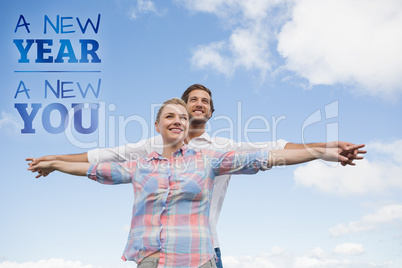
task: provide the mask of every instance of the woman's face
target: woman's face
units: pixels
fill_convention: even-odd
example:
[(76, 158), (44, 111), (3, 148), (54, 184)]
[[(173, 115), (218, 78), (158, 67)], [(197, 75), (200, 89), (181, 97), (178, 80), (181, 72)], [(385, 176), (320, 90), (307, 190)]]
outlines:
[(182, 144), (187, 135), (188, 131), (189, 122), (189, 118), (187, 110), (185, 106), (174, 104), (167, 104), (163, 109), (159, 118), (159, 122), (155, 122), (157, 132), (161, 134), (165, 146), (168, 145)]

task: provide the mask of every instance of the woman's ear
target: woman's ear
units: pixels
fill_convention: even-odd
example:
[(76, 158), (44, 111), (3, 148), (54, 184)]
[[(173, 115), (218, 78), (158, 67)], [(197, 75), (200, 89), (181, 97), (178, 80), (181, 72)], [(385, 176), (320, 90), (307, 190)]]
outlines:
[(159, 126), (156, 120), (155, 122), (155, 126), (157, 133), (160, 133)]

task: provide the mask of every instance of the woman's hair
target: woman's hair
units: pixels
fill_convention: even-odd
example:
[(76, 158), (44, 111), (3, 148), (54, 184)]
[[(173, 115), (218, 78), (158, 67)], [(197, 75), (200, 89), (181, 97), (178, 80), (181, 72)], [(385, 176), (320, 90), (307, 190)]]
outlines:
[(166, 100), (159, 109), (156, 118), (156, 122), (159, 122), (161, 114), (163, 110), (167, 105), (172, 104), (177, 105), (181, 105), (185, 107), (187, 109), (186, 103), (182, 100), (178, 98), (171, 98), (173, 99)]

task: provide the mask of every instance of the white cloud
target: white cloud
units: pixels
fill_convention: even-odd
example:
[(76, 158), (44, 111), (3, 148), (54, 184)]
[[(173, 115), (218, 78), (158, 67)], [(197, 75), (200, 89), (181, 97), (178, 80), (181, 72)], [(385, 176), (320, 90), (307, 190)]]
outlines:
[(23, 127), (22, 128), (22, 123), (18, 121), (18, 119), (11, 114), (7, 113), (3, 111), (1, 114), (0, 123), (0, 131), (3, 132), (14, 135), (20, 133), (20, 131)]
[[(330, 85), (341, 84), (349, 86), (362, 93), (391, 99), (402, 92), (402, 49), (402, 15), (402, 2), (398, 0), (331, 0), (327, 1), (315, 0), (207, 0), (203, 1), (175, 0), (192, 12), (202, 12), (216, 15), (221, 20), (221, 27), (230, 32), (227, 38), (200, 45), (194, 49), (191, 61), (192, 66), (198, 69), (210, 69), (230, 77), (237, 70), (257, 71), (262, 78), (273, 71), (289, 70), (308, 80), (311, 85)], [(272, 55), (275, 50), (283, 57), (278, 60)], [(285, 64), (279, 67), (281, 59), (285, 59)]]
[(300, 256), (295, 256), (282, 249), (280, 250), (280, 254), (274, 254), (274, 249), (269, 253), (264, 253), (254, 256), (223, 256), (223, 261), (226, 268), (284, 268), (282, 267), (291, 268), (337, 268), (341, 267), (346, 268), (365, 268), (369, 267), (386, 268), (395, 268), (399, 266), (394, 265), (392, 261), (381, 263), (368, 262), (344, 259), (339, 259), (334, 257), (330, 257), (322, 248), (317, 247), (306, 253)]
[(364, 247), (360, 244), (348, 243), (344, 243), (346, 244), (337, 245), (333, 250), (333, 252), (337, 254), (350, 255), (356, 255), (363, 254), (364, 252)]
[(63, 259), (59, 259), (53, 258), (55, 259), (42, 260), (35, 262), (22, 262), (24, 263), (10, 262), (8, 261), (0, 263), (0, 268), (92, 268), (95, 266), (91, 265), (84, 265), (79, 261), (68, 261)]
[(136, 19), (140, 14), (153, 13), (158, 14), (158, 11), (154, 3), (155, 2), (153, 2), (149, 0), (137, 0), (136, 2), (136, 6), (133, 6), (130, 8), (129, 15), (131, 19)]
[(211, 68), (211, 69), (222, 73), (228, 76), (232, 75), (233, 71), (232, 66), (232, 62), (228, 59), (222, 56), (220, 53), (226, 45), (224, 42), (218, 42), (216, 43), (212, 43), (208, 45), (204, 45), (198, 46), (195, 50), (191, 59), (191, 62), (194, 67), (202, 69)]
[(402, 90), (402, 55), (401, 51), (402, 43), (402, 15), (402, 2), (398, 0), (332, 0), (328, 1), (314, 0), (297, 0), (295, 4), (290, 21), (283, 26), (278, 39), (278, 51), (286, 60), (286, 68), (307, 79), (313, 85), (323, 84), (328, 85), (340, 84), (356, 85), (367, 94), (389, 98)]
[(271, 45), (274, 40), (275, 27), (277, 26), (276, 19), (281, 16), (273, 17), (271, 13), (272, 9), (287, 3), (287, 0), (244, 0), (214, 1), (210, 0), (206, 1), (192, 1), (176, 0), (192, 11), (212, 13), (219, 17), (223, 23), (224, 27), (231, 29), (230, 37), (225, 40), (221, 40), (198, 46), (194, 51), (191, 60), (192, 66), (199, 69), (211, 69), (227, 76), (232, 75), (237, 69), (244, 69), (248, 71), (256, 70), (263, 79), (272, 68), (271, 55)]
[[(369, 267), (386, 268), (398, 268), (391, 261), (380, 263), (366, 262), (332, 258), (327, 255), (323, 249), (317, 247), (306, 253), (300, 256), (294, 256), (282, 248), (274, 247), (271, 252), (263, 253), (253, 256), (237, 256), (223, 255), (223, 261), (226, 268), (284, 268), (336, 268), (340, 267), (347, 268), (365, 268)], [(0, 268), (96, 268), (92, 265), (85, 265), (78, 261), (69, 261), (62, 259), (54, 259), (42, 260), (34, 262), (22, 262), (22, 263), (6, 261), (7, 262), (0, 262)]]
[(320, 161), (314, 161), (298, 167), (294, 172), (294, 177), (296, 185), (310, 188), (314, 188), (320, 191), (327, 193), (345, 195), (359, 195), (371, 193), (383, 193), (393, 189), (402, 189), (402, 181), (400, 177), (402, 173), (402, 139), (391, 143), (383, 143), (377, 142), (366, 146), (368, 153), (372, 157), (372, 161), (367, 159), (356, 161), (357, 165), (344, 167), (339, 165), (335, 168)]
[(127, 233), (129, 233), (131, 228), (131, 225), (129, 224), (124, 224), (121, 228), (122, 232)]
[(262, 253), (255, 256), (222, 256), (225, 267), (230, 268), (253, 268), (257, 267), (262, 268), (271, 268), (288, 267), (292, 267), (293, 258), (285, 249), (278, 247), (273, 247), (270, 252)]
[(340, 224), (330, 229), (331, 236), (339, 236), (344, 235), (350, 233), (356, 233), (378, 229), (382, 226), (391, 224), (396, 222), (401, 223), (402, 221), (402, 204), (390, 204), (382, 207), (378, 209), (374, 213), (366, 215), (362, 219), (358, 221), (354, 221), (346, 224)]
[(328, 259), (322, 259), (306, 256), (301, 256), (303, 257), (296, 258), (294, 267), (303, 268), (313, 268), (332, 267), (353, 267), (351, 261), (342, 260)]
[(327, 258), (327, 254), (326, 253), (322, 248), (317, 247), (310, 250), (310, 251), (308, 255), (310, 256), (308, 257), (311, 257), (319, 259), (323, 259)]
[(177, 0), (175, 1), (183, 5), (188, 9), (192, 11), (199, 12), (203, 12), (212, 13), (223, 19), (225, 19), (224, 23), (238, 23), (248, 19), (249, 20), (256, 20), (266, 18), (270, 9), (287, 1), (281, 0), (206, 0), (202, 1), (192, 0)]

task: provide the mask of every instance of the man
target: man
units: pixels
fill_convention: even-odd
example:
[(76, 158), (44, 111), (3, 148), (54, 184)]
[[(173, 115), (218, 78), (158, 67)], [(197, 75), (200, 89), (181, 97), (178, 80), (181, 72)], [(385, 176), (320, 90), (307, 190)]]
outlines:
[[(213, 116), (214, 108), (211, 91), (202, 85), (198, 84), (194, 84), (183, 93), (182, 98), (186, 103), (190, 119), (189, 133), (185, 141), (191, 149), (213, 149), (223, 151), (244, 151), (260, 149), (304, 149), (305, 146), (312, 147), (329, 147), (334, 148), (338, 147), (343, 150), (348, 150), (346, 148), (355, 144), (346, 142), (315, 143), (313, 144), (295, 144), (280, 140), (276, 142), (238, 144), (229, 139), (218, 137), (211, 138), (205, 131), (206, 122)], [(122, 162), (136, 159), (140, 156), (144, 157), (154, 151), (161, 153), (163, 149), (163, 144), (161, 136), (156, 136), (147, 140), (134, 144), (130, 144), (113, 148), (104, 148), (92, 150), (82, 154), (45, 156), (33, 160), (30, 165), (47, 160), (60, 160), (74, 162)], [(217, 223), (230, 179), (230, 175), (223, 175), (216, 179), (211, 203), (210, 216), (210, 223), (217, 260), (217, 267), (222, 268), (221, 253), (216, 228)], [(354, 165), (353, 159), (362, 159), (358, 154), (366, 153), (363, 150), (355, 150), (354, 154), (347, 155), (349, 161), (341, 163), (344, 165)], [(47, 176), (47, 174), (40, 170), (37, 178), (41, 176)]]

